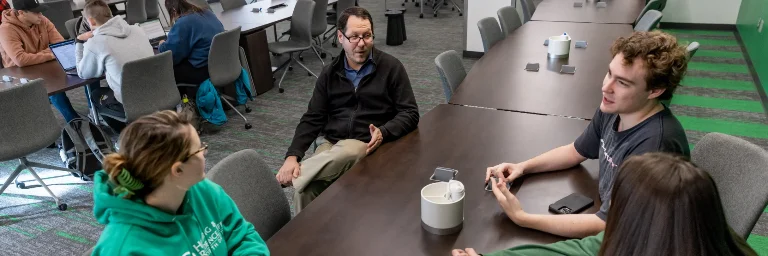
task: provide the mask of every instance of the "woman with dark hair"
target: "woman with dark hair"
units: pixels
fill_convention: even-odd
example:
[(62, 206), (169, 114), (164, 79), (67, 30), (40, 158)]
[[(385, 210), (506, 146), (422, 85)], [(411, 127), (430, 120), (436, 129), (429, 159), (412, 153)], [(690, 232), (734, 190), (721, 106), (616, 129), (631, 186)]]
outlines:
[[(597, 235), (576, 240), (568, 240), (547, 245), (526, 245), (495, 252), (487, 255), (619, 255), (625, 256), (654, 255), (726, 256), (733, 255), (757, 255), (747, 244), (744, 239), (735, 234), (727, 224), (716, 184), (708, 174), (683, 158), (662, 153), (647, 153), (639, 156), (633, 156), (622, 164), (612, 190), (611, 203), (605, 231)], [(480, 255), (470, 248), (463, 250), (458, 249), (453, 251), (453, 256), (468, 255)], [(507, 189), (493, 189), (496, 196), (503, 196), (510, 193)]]
[(224, 31), (224, 27), (211, 10), (201, 8), (184, 0), (166, 0), (165, 5), (171, 19), (172, 26), (168, 36), (168, 40), (161, 43), (158, 47), (159, 52), (171, 51), (173, 56), (174, 66), (174, 74), (177, 83), (192, 84), (199, 85), (210, 77), (208, 70), (208, 56), (212, 40), (215, 35)]

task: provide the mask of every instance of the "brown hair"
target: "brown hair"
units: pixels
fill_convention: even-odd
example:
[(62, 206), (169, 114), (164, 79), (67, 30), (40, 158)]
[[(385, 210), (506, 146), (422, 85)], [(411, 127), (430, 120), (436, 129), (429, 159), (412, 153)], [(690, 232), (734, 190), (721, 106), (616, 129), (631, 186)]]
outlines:
[(166, 110), (142, 117), (134, 121), (121, 132), (119, 152), (108, 155), (105, 159), (103, 165), (105, 171), (110, 177), (110, 181), (117, 186), (124, 186), (128, 184), (121, 184), (116, 177), (125, 169), (134, 179), (144, 184), (143, 188), (133, 192), (138, 199), (144, 197), (162, 184), (165, 177), (170, 171), (172, 165), (186, 157), (189, 153), (192, 140), (185, 130), (192, 126), (186, 116), (180, 116), (175, 112)]
[(348, 20), (350, 16), (354, 16), (370, 22), (371, 26), (371, 33), (373, 33), (373, 20), (371, 14), (365, 9), (361, 7), (354, 6), (344, 10), (339, 17), (337, 24), (337, 29), (342, 31), (342, 34), (346, 32)]
[(643, 155), (631, 157), (622, 164), (612, 189), (611, 202), (603, 240), (599, 255), (653, 256), (658, 255), (703, 256), (712, 255), (756, 255), (743, 239), (731, 231), (726, 221), (716, 184), (708, 174), (683, 158), (664, 153), (647, 153)]
[(669, 100), (680, 83), (687, 69), (687, 54), (684, 46), (678, 45), (677, 40), (674, 36), (660, 31), (653, 31), (649, 32), (634, 32), (630, 37), (621, 37), (614, 42), (611, 48), (612, 57), (622, 52), (624, 60), (622, 64), (631, 66), (636, 58), (640, 58), (646, 70), (645, 80), (647, 84), (647, 90), (658, 89), (667, 89), (657, 98), (660, 100)]
[(91, 0), (87, 2), (84, 8), (84, 16), (86, 17), (95, 19), (99, 24), (103, 24), (110, 20), (113, 16), (111, 11), (108, 6), (104, 1), (100, 0)]
[(202, 14), (205, 10), (195, 5), (190, 3), (185, 0), (165, 0), (165, 6), (168, 11), (169, 15), (171, 18), (171, 23), (175, 23), (176, 20), (182, 16), (187, 14), (194, 13)]

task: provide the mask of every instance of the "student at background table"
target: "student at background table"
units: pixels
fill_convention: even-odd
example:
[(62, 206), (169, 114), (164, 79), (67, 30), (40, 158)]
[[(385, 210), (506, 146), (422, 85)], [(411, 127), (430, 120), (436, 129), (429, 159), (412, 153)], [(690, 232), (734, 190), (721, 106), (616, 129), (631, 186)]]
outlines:
[(680, 123), (668, 108), (659, 101), (671, 99), (675, 89), (679, 86), (687, 67), (686, 52), (685, 47), (679, 45), (674, 36), (658, 31), (636, 32), (627, 37), (621, 37), (614, 42), (611, 48), (613, 59), (610, 63), (602, 85), (602, 101), (593, 118), (585, 130), (573, 143), (557, 148), (521, 163), (503, 163), (487, 169), (486, 183), (491, 176), (499, 177), (499, 183), (506, 183), (526, 174), (566, 169), (579, 164), (587, 159), (599, 159), (599, 192), (602, 206), (597, 214), (575, 214), (553, 215), (527, 214), (514, 196), (505, 201), (499, 201), (510, 219), (520, 226), (566, 237), (580, 238), (596, 234), (604, 230), (611, 190), (618, 168), (624, 160), (631, 156), (655, 151), (670, 152), (687, 156), (691, 155), (686, 135)]
[[(612, 191), (610, 206), (605, 232), (578, 240), (574, 239), (546, 245), (525, 245), (485, 255), (504, 256), (535, 255), (539, 256), (570, 255), (574, 256), (613, 255), (631, 256), (636, 255), (682, 255), (717, 256), (757, 255), (744, 239), (735, 234), (727, 223), (716, 184), (708, 173), (698, 168), (683, 157), (664, 153), (648, 153), (638, 156), (633, 156), (625, 161), (618, 172)], [(497, 198), (513, 197), (506, 187), (496, 184), (493, 188), (493, 192)], [(464, 250), (453, 250), (453, 256), (479, 255), (472, 248)]]
[(190, 3), (185, 0), (166, 0), (165, 4), (171, 19), (172, 26), (167, 39), (158, 46), (159, 52), (171, 51), (173, 56), (175, 78), (177, 83), (190, 84), (198, 85), (210, 78), (208, 70), (208, 56), (213, 37), (217, 34), (224, 31), (224, 27), (212, 11), (204, 9)]
[(209, 255), (214, 256), (237, 255), (270, 255), (266, 245), (251, 223), (244, 219), (233, 201), (219, 185), (205, 179), (205, 155), (209, 146), (201, 142), (197, 132), (186, 117), (167, 110), (142, 117), (128, 125), (121, 133), (119, 152), (106, 156), (103, 171), (96, 172), (94, 182), (94, 213), (97, 220), (106, 226), (93, 251), (93, 255)]
[[(12, 0), (14, 9), (7, 9), (2, 12), (2, 24), (0, 24), (0, 53), (4, 67), (22, 67), (34, 65), (50, 61), (56, 59), (49, 47), (49, 44), (65, 41), (62, 35), (58, 32), (53, 23), (40, 13), (47, 9), (47, 6), (40, 5), (34, 0)], [(49, 96), (50, 101), (63, 116), (67, 122), (80, 116), (73, 108), (68, 98), (64, 92), (62, 92)]]

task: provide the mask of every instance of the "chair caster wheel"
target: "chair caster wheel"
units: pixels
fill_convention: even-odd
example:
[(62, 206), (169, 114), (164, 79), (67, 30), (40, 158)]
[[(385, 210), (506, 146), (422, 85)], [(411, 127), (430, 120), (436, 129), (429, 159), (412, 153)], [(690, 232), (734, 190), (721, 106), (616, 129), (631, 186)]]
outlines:
[(301, 61), (305, 61), (304, 60), (302, 56), (299, 56), (299, 60)]
[(463, 16), (463, 13), (459, 13), (459, 16)]
[(310, 76), (314, 76), (312, 74), (308, 72), (307, 75)]
[(290, 65), (288, 68), (289, 71), (292, 71), (293, 69), (292, 65), (291, 67)]
[(332, 47), (337, 48), (337, 43), (332, 43), (331, 45)]
[(323, 60), (324, 59), (327, 57), (327, 54), (325, 53), (321, 53), (320, 56)]
[(437, 17), (437, 14), (433, 14), (433, 17)]
[(419, 18), (423, 18), (424, 16), (425, 15), (421, 14), (420, 13)]
[(17, 188), (22, 189), (26, 189), (25, 183), (24, 182), (20, 182), (15, 184)]
[(252, 111), (253, 110), (249, 107), (246, 107), (245, 110), (246, 113), (251, 113)]
[(451, 11), (455, 11), (455, 8), (451, 8)]
[(278, 92), (279, 90), (279, 93), (283, 93), (284, 91), (284, 89), (283, 88), (279, 88)]
[(58, 205), (58, 209), (61, 211), (65, 211), (67, 208), (68, 207), (67, 204), (63, 203)]
[(405, 6), (405, 3), (402, 3), (401, 6)]
[(245, 129), (251, 129), (252, 127), (252, 125), (248, 123), (245, 124)]
[(420, 5), (417, 1), (417, 3), (415, 3), (415, 7), (420, 7)]

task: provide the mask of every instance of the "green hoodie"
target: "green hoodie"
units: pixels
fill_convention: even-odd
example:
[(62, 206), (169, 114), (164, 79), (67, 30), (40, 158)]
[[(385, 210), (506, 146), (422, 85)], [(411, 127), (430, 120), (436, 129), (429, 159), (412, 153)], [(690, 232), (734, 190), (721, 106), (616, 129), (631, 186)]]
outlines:
[(190, 188), (180, 209), (181, 214), (173, 215), (148, 205), (139, 199), (127, 200), (113, 193), (114, 186), (105, 172), (100, 171), (95, 174), (94, 189), (94, 214), (98, 221), (106, 226), (94, 250), (92, 255), (154, 255), (187, 256), (240, 255), (269, 255), (266, 244), (255, 230), (252, 224), (243, 219), (236, 205), (220, 186), (206, 179)]
[(572, 239), (550, 244), (542, 245), (524, 245), (483, 255), (490, 256), (521, 256), (525, 255), (548, 256), (558, 256), (562, 255), (575, 256), (591, 256), (598, 255), (603, 239), (604, 232), (600, 232), (599, 234), (581, 239)]

